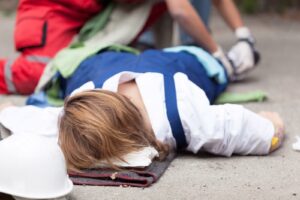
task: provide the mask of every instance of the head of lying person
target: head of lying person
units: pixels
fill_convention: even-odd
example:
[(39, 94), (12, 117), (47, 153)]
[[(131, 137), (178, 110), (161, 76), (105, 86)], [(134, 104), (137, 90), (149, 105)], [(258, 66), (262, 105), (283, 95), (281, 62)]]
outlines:
[(120, 94), (103, 90), (91, 90), (76, 94), (66, 99), (64, 106), (64, 111), (60, 119), (59, 126), (59, 142), (66, 159), (68, 169), (77, 170), (92, 168), (100, 161), (106, 161), (110, 168), (119, 169), (113, 164), (112, 160), (118, 160), (125, 161), (121, 158), (127, 154), (148, 146), (153, 146), (159, 153), (159, 159), (164, 159), (169, 151), (169, 146), (158, 141), (155, 137), (154, 132), (145, 126), (145, 122), (138, 108), (126, 97)]

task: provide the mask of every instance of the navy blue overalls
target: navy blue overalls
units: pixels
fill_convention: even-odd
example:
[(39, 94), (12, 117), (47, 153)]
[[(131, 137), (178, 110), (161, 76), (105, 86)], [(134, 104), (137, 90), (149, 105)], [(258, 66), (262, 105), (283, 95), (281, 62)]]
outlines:
[(104, 82), (115, 74), (126, 71), (141, 73), (150, 72), (157, 72), (163, 74), (164, 78), (165, 94), (167, 114), (171, 127), (173, 135), (176, 141), (178, 149), (186, 148), (187, 144), (184, 132), (180, 119), (178, 111), (177, 104), (175, 85), (173, 77), (175, 73), (180, 72), (186, 74), (191, 81), (204, 90), (210, 102), (213, 102), (218, 95), (225, 89), (226, 84), (222, 85), (216, 83), (213, 79), (209, 78), (203, 66), (194, 56), (184, 52), (176, 53), (165, 52), (156, 50), (148, 50), (139, 55), (135, 55), (130, 53), (113, 52), (113, 51), (104, 52), (91, 57), (83, 61), (71, 77), (65, 81), (65, 96), (69, 95), (74, 90), (89, 81), (93, 81), (96, 87), (97, 88), (101, 88)]

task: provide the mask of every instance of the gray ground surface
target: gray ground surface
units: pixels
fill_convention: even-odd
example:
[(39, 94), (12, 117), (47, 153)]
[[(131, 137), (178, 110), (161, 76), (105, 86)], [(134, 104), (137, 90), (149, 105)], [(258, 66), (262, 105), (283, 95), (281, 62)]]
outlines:
[[(300, 56), (299, 52), (300, 40), (300, 22), (286, 21), (277, 17), (263, 16), (245, 17), (246, 24), (251, 28), (258, 42), (258, 48), (262, 51), (263, 58), (261, 63), (245, 82), (230, 86), (229, 91), (249, 91), (259, 89), (266, 91), (269, 97), (268, 102), (246, 104), (245, 106), (255, 111), (264, 110), (274, 110), (281, 113), (286, 123), (288, 136), (282, 148), (269, 156), (265, 157), (241, 157), (235, 156), (231, 158), (197, 156), (189, 155), (182, 155), (177, 158), (158, 182), (151, 187), (146, 189), (134, 188), (102, 187), (76, 187), (70, 197), (75, 200), (116, 199), (230, 199), (300, 199), (300, 153), (294, 152), (291, 148), (295, 135), (299, 134), (300, 112), (300, 89), (298, 88), (300, 72)], [(13, 19), (0, 17), (0, 55), (12, 58), (16, 55), (13, 51), (12, 35), (13, 31)], [(214, 18), (212, 28), (216, 37), (221, 44), (228, 47), (234, 40), (230, 32), (219, 19)], [(11, 100), (20, 105), (24, 103), (24, 97), (12, 96), (8, 97), (0, 96), (0, 103)]]

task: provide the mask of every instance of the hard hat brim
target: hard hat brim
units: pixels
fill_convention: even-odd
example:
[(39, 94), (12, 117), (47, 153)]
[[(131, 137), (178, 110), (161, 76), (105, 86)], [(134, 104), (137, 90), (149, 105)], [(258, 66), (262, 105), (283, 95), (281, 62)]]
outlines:
[(48, 199), (59, 198), (65, 196), (71, 192), (73, 188), (73, 184), (71, 180), (69, 179), (68, 178), (65, 189), (59, 192), (51, 194), (46, 194), (40, 195), (28, 194), (20, 193), (3, 188), (0, 185), (0, 192), (3, 193), (8, 194), (14, 196), (30, 199)]

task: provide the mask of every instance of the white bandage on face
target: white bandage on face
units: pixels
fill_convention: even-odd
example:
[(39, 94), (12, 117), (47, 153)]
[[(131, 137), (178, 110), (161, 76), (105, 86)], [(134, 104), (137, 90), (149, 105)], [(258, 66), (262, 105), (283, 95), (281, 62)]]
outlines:
[[(114, 159), (111, 160), (113, 164), (119, 167), (139, 167), (141, 168), (149, 166), (152, 162), (154, 158), (159, 157), (159, 153), (158, 152), (154, 147), (151, 146), (145, 147), (137, 151), (131, 152), (123, 156), (122, 159), (125, 161)], [(110, 166), (105, 160), (97, 162), (94, 167), (108, 167)]]

